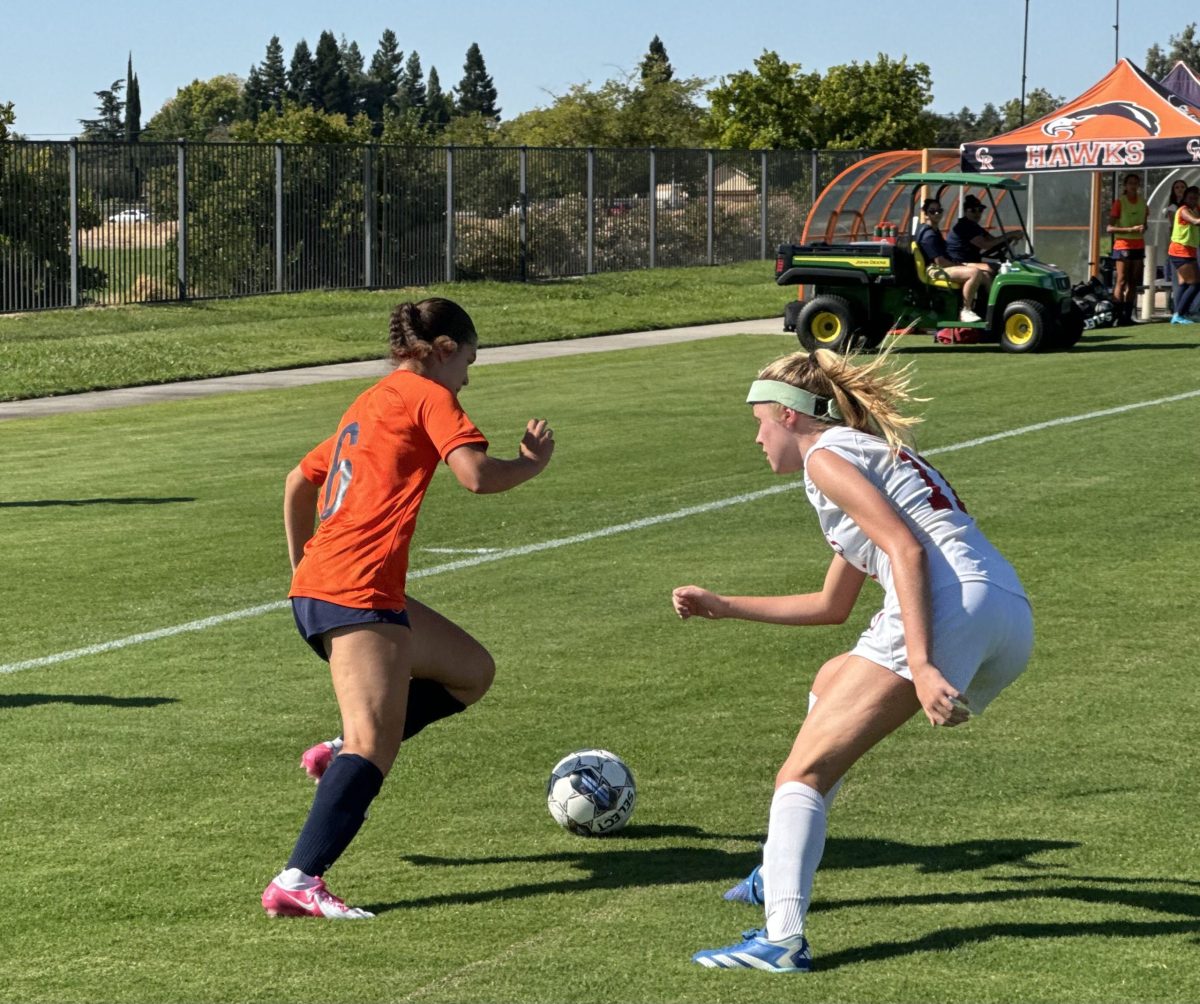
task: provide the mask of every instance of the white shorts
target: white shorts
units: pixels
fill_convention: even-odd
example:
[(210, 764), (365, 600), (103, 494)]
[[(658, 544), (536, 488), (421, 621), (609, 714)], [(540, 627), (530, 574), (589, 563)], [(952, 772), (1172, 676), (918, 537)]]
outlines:
[[(972, 714), (978, 714), (1005, 688), (1021, 674), (1029, 659), (1034, 641), (1031, 608), (1025, 598), (984, 581), (969, 581), (937, 591), (932, 598), (932, 662), (952, 686), (966, 695)], [(851, 652), (911, 680), (900, 610), (897, 605), (878, 612)]]

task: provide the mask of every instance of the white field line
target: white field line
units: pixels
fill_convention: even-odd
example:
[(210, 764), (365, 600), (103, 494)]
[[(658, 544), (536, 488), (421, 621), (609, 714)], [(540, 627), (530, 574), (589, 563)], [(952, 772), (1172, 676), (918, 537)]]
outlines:
[[(414, 580), (609, 537), (715, 511), (802, 488), (804, 482), (798, 479), (781, 485), (569, 536), (475, 555), (422, 569), (410, 571), (408, 578)], [(0, 674), (12, 673), (56, 664), (185, 633), (205, 630), (222, 624), (287, 608), (290, 602), (285, 599), (106, 642), (28, 660), (0, 665)], [(1036, 432), (1199, 397), (1200, 388), (1179, 394), (1041, 422), (925, 451), (922, 455), (928, 457), (962, 450)]]

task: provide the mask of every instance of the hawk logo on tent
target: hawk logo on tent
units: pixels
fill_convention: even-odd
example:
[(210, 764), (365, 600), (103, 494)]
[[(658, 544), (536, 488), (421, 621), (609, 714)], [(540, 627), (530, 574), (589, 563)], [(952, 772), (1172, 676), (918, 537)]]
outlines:
[(1149, 110), (1131, 102), (1122, 100), (1107, 102), (1081, 108), (1071, 114), (1058, 117), (1043, 126), (1041, 131), (1052, 138), (1061, 139), (1073, 136), (1077, 127), (1087, 120), (1102, 116), (1113, 116), (1126, 119), (1140, 127), (1150, 136), (1158, 135), (1159, 125), (1157, 116)]

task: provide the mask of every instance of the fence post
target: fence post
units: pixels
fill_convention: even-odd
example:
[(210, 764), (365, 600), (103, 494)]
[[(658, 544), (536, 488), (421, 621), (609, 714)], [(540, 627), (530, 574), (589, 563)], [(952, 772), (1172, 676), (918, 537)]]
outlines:
[(706, 152), (707, 159), (706, 180), (706, 203), (707, 216), (706, 225), (706, 249), (707, 263), (711, 265), (715, 264), (714, 247), (714, 227), (715, 205), (714, 176), (714, 154), (711, 149)]
[(649, 267), (653, 269), (656, 265), (657, 221), (657, 207), (656, 150), (652, 145), (649, 152)]
[(70, 227), (70, 305), (77, 308), (80, 304), (79, 275), (79, 224), (78, 215), (79, 195), (78, 172), (78, 141), (72, 137), (69, 147), (69, 203)]
[(364, 280), (366, 288), (370, 289), (376, 286), (375, 273), (376, 203), (375, 194), (374, 167), (375, 149), (373, 145), (363, 146), (364, 153), (363, 177), (364, 191)]
[(453, 145), (449, 145), (446, 150), (446, 282), (453, 282), (455, 278), (455, 243), (453, 178), (454, 172), (454, 150)]
[(768, 220), (768, 170), (767, 151), (761, 151), (760, 219), (760, 257), (764, 260), (768, 258), (768, 240), (767, 236)]
[(589, 147), (587, 151), (587, 192), (586, 196), (587, 208), (587, 249), (586, 270), (587, 274), (594, 274), (595, 213), (594, 198), (595, 148)]
[(284, 223), (283, 200), (283, 142), (277, 139), (274, 150), (274, 224), (275, 246), (275, 291), (281, 294), (284, 290)]
[(812, 188), (810, 205), (810, 209), (815, 206), (820, 193), (819, 180), (819, 166), (818, 151), (810, 150), (811, 164), (811, 184)]
[(527, 238), (528, 234), (527, 223), (528, 194), (527, 187), (527, 147), (523, 144), (519, 149), (519, 177), (518, 210), (519, 268), (519, 275), (522, 282), (527, 282)]
[(187, 211), (186, 140), (180, 137), (177, 142), (177, 298), (182, 301), (188, 299), (187, 280)]

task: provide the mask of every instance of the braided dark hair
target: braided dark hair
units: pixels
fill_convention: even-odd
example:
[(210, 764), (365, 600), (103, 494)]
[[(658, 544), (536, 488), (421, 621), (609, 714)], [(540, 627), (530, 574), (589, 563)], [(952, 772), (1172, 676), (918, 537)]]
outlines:
[(425, 360), (439, 347), (454, 351), (465, 342), (477, 342), (478, 338), (473, 322), (464, 309), (449, 299), (434, 297), (416, 303), (404, 302), (397, 305), (391, 313), (389, 324), (389, 350), (392, 360), (398, 363), (404, 360)]

